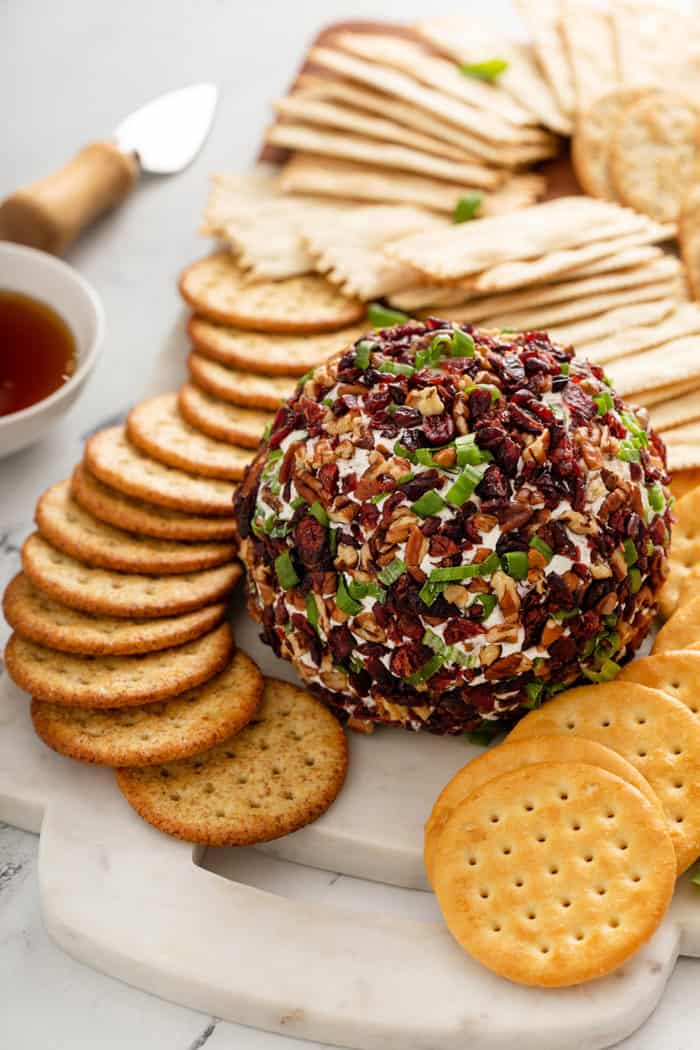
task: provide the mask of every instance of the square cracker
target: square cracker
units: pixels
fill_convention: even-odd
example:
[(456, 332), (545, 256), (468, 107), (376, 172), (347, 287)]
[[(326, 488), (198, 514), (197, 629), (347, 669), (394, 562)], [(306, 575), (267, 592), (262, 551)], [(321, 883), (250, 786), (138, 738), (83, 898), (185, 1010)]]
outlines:
[(654, 348), (682, 337), (700, 333), (700, 308), (691, 303), (681, 303), (669, 316), (659, 323), (646, 326), (642, 325), (636, 326), (614, 335), (589, 344), (586, 353), (591, 361), (600, 364)]
[(573, 73), (573, 78), (576, 97), (576, 107), (579, 112), (586, 110), (597, 97), (615, 89), (619, 83), (610, 12), (578, 0), (563, 0), (561, 23), (563, 38)]
[(563, 42), (560, 25), (562, 6), (561, 0), (516, 0), (516, 7), (527, 28), (532, 39), (536, 57), (562, 111), (568, 117), (572, 117), (576, 108), (576, 98), (571, 67)]
[(658, 403), (684, 395), (700, 388), (700, 382), (697, 378), (693, 378), (633, 393), (631, 397), (638, 405), (649, 408)]
[(658, 402), (654, 407), (651, 416), (654, 427), (664, 434), (664, 440), (667, 433), (672, 433), (674, 428), (700, 420), (700, 390), (697, 389), (667, 401)]
[(614, 384), (616, 392), (621, 396), (644, 391), (655, 391), (674, 385), (691, 381), (697, 377), (697, 385), (700, 385), (700, 357), (697, 338), (689, 337), (671, 342), (661, 347), (636, 356), (610, 363), (608, 373)]
[(668, 87), (669, 69), (673, 69), (674, 80), (688, 93), (697, 92), (700, 69), (697, 63), (697, 48), (694, 53), (693, 41), (697, 41), (697, 21), (694, 15), (682, 10), (646, 0), (615, 0), (611, 7), (614, 44), (620, 78), (623, 83), (636, 86), (654, 85)]
[(574, 345), (585, 357), (587, 344), (613, 334), (628, 326), (657, 323), (673, 311), (677, 302), (671, 298), (637, 305), (622, 307), (596, 317), (562, 326), (551, 327), (549, 335), (557, 341)]
[(700, 442), (696, 441), (691, 444), (673, 444), (668, 447), (667, 454), (668, 467), (669, 471), (685, 470), (700, 467)]
[(679, 225), (679, 237), (682, 257), (686, 270), (687, 279), (694, 299), (700, 301), (700, 186), (694, 185), (688, 192), (682, 201)]

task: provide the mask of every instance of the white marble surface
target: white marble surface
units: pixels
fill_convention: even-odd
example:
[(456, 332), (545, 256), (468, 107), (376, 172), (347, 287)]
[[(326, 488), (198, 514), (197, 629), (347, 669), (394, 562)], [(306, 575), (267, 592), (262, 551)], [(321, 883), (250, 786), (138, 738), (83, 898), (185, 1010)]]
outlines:
[[(44, 173), (90, 139), (105, 133), (127, 112), (157, 92), (199, 79), (215, 79), (222, 91), (219, 114), (211, 138), (193, 166), (179, 177), (146, 182), (122, 210), (102, 223), (71, 255), (71, 259), (97, 287), (107, 309), (108, 331), (105, 355), (81, 402), (45, 443), (0, 463), (0, 587), (17, 567), (17, 546), (29, 527), (36, 497), (48, 483), (66, 475), (79, 456), (84, 434), (120, 416), (145, 389), (159, 353), (183, 354), (182, 317), (174, 283), (180, 267), (204, 249), (195, 229), (209, 170), (243, 167), (253, 159), (271, 98), (283, 90), (305, 45), (324, 23), (347, 17), (406, 17), (457, 6), (451, 2), (340, 0), (265, 0), (253, 5), (234, 0), (200, 0), (195, 4), (172, 0), (123, 0), (119, 5), (72, 0), (58, 5), (39, 0), (6, 1), (0, 5), (0, 105), (3, 132), (0, 171), (0, 195)], [(0, 825), (0, 1046), (19, 1050), (80, 1050), (84, 1048), (149, 1050), (282, 1050), (303, 1045), (278, 1036), (224, 1023), (141, 993), (73, 962), (49, 941), (39, 915), (37, 884), (37, 838), (28, 834)], [(658, 1009), (643, 1029), (622, 1044), (626, 1050), (690, 1050), (698, 1045), (698, 961), (680, 960)], [(315, 892), (331, 903), (361, 899), (362, 889), (346, 876), (316, 873)], [(261, 887), (274, 876), (270, 860), (253, 859), (246, 877)], [(506, 21), (512, 17), (508, 3), (490, 0), (487, 10)], [(289, 868), (290, 887), (299, 870)], [(482, 3), (469, 4), (476, 14)]]

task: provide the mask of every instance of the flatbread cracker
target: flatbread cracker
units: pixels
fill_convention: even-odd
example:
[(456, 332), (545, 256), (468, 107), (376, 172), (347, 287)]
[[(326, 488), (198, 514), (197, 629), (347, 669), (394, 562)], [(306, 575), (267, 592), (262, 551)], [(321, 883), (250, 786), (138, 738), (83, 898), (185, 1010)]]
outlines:
[(80, 506), (72, 497), (70, 481), (66, 480), (51, 486), (38, 501), (35, 518), (40, 534), (53, 546), (85, 564), (125, 572), (143, 573), (149, 575), (164, 575), (198, 571), (230, 562), (236, 555), (236, 545), (232, 543), (184, 543), (133, 534), (101, 521)]
[(71, 707), (117, 708), (154, 702), (181, 694), (218, 674), (227, 664), (233, 650), (233, 638), (228, 624), (223, 624), (207, 634), (182, 646), (162, 651), (130, 656), (95, 656), (87, 657), (57, 652), (12, 634), (5, 650), (5, 665), (9, 675), (17, 685), (38, 699)]
[(146, 455), (128, 440), (124, 427), (116, 426), (99, 432), (89, 439), (85, 448), (85, 464), (89, 471), (105, 484), (126, 494), (158, 505), (194, 514), (207, 514), (215, 516), (230, 517), (235, 486), (230, 482), (214, 478), (196, 477), (179, 469), (167, 466)]
[(79, 464), (74, 470), (71, 480), (71, 491), (75, 500), (98, 519), (131, 532), (161, 538), (189, 542), (198, 541), (235, 540), (237, 536), (236, 519), (200, 517), (157, 506), (124, 494), (100, 481), (86, 469), (83, 464)]
[(617, 130), (617, 125), (626, 107), (641, 96), (640, 88), (619, 87), (595, 99), (589, 108), (579, 113), (571, 146), (571, 160), (578, 180), (585, 191), (592, 196), (609, 200), (619, 200), (612, 177), (611, 164), (613, 140)]
[(561, 29), (565, 47), (571, 65), (578, 112), (587, 110), (599, 95), (613, 90), (619, 84), (610, 12), (578, 0), (564, 0), (562, 7)]
[(265, 134), (265, 142), (269, 145), (347, 160), (362, 161), (366, 156), (371, 156), (373, 163), (379, 166), (440, 178), (448, 182), (488, 189), (497, 187), (503, 180), (503, 175), (496, 169), (474, 162), (450, 160), (391, 143), (380, 145), (373, 140), (354, 135), (317, 129), (303, 124), (277, 123), (269, 127)]
[(617, 751), (640, 771), (656, 793), (666, 813), (670, 832), (676, 851), (679, 875), (697, 859), (700, 848), (700, 722), (685, 705), (665, 693), (631, 681), (618, 681), (566, 690), (530, 714), (515, 726), (508, 739), (515, 739), (552, 734), (577, 735), (594, 740)]
[(187, 365), (195, 384), (226, 401), (236, 404), (277, 410), (281, 402), (292, 395), (297, 384), (296, 377), (276, 375), (272, 376), (255, 374), (247, 371), (227, 367), (196, 352), (191, 352), (187, 360)]
[(562, 5), (560, 0), (516, 0), (516, 7), (525, 24), (531, 38), (537, 59), (563, 114), (571, 119), (576, 109), (576, 98), (571, 68), (561, 35), (560, 22)]
[(700, 333), (700, 308), (694, 305), (682, 303), (663, 320), (650, 326), (638, 325), (605, 338), (589, 343), (586, 350), (586, 356), (595, 363), (603, 363), (649, 350), (679, 338)]
[(274, 418), (272, 413), (253, 409), (243, 408), (215, 397), (191, 383), (184, 383), (178, 394), (178, 410), (187, 423), (209, 437), (244, 447), (257, 448), (266, 427)]
[(661, 389), (672, 384), (689, 381), (697, 376), (700, 387), (700, 354), (698, 354), (698, 340), (692, 337), (671, 341), (661, 347), (630, 358), (611, 362), (607, 370), (617, 393), (621, 396), (639, 392)]
[(108, 766), (147, 766), (180, 759), (204, 752), (239, 733), (253, 718), (262, 698), (263, 678), (255, 663), (239, 649), (228, 666), (213, 678), (173, 699), (136, 707), (100, 710), (78, 709), (37, 700), (32, 701), (31, 714), (35, 732), (52, 749), (77, 761)]
[(182, 296), (195, 311), (214, 321), (256, 331), (286, 332), (303, 334), (337, 330), (357, 322), (364, 314), (364, 306), (357, 301), (349, 300), (323, 278), (317, 275), (309, 275), (276, 282), (246, 283), (241, 270), (230, 252), (218, 252), (189, 265), (181, 275), (179, 286)]
[(700, 187), (695, 185), (685, 195), (682, 200), (679, 224), (679, 237), (682, 256), (686, 271), (686, 275), (692, 294), (693, 299), (700, 300)]
[(676, 299), (667, 299), (654, 302), (620, 308), (604, 315), (563, 326), (555, 326), (550, 331), (551, 337), (560, 342), (573, 345), (579, 349), (610, 335), (627, 327), (660, 322), (676, 308)]
[(661, 813), (631, 785), (611, 772), (582, 762), (544, 762), (506, 773), (480, 787), (457, 806), (442, 832), (435, 863), (437, 899), (450, 932), (460, 945), (490, 970), (517, 983), (551, 988), (575, 985), (606, 975), (622, 965), (656, 931), (672, 899), (675, 882), (674, 851)]
[(700, 141), (700, 108), (680, 95), (653, 89), (625, 108), (618, 123), (611, 154), (611, 170), (613, 182), (620, 200), (661, 222), (677, 222), (683, 197), (698, 175), (698, 149)]
[(222, 622), (226, 614), (225, 603), (209, 605), (189, 613), (154, 619), (120, 619), (95, 615), (74, 610), (51, 598), (32, 583), (24, 574), (20, 573), (7, 585), (3, 600), (3, 612), (8, 623), (18, 634), (38, 644), (56, 650), (84, 655), (130, 655), (160, 650), (183, 644), (208, 632)]
[(329, 808), (343, 786), (347, 768), (347, 743), (342, 729), (332, 714), (306, 691), (269, 677), (266, 681), (262, 704), (252, 722), (236, 736), (200, 756), (161, 766), (118, 770), (117, 782), (128, 801), (143, 818), (165, 832), (183, 840), (214, 846), (250, 845), (284, 836), (315, 820)]
[(167, 617), (192, 611), (217, 602), (227, 596), (243, 574), (240, 563), (236, 562), (199, 572), (162, 576), (150, 576), (143, 574), (128, 574), (87, 566), (48, 544), (38, 533), (33, 533), (22, 546), (22, 569), (33, 585), (55, 600), (80, 611), (126, 619)]
[(178, 396), (174, 392), (159, 395), (141, 402), (134, 407), (127, 418), (126, 428), (127, 436), (135, 446), (165, 465), (179, 468), (197, 476), (234, 480), (239, 480), (254, 456), (251, 451), (205, 435), (185, 421), (178, 409)]

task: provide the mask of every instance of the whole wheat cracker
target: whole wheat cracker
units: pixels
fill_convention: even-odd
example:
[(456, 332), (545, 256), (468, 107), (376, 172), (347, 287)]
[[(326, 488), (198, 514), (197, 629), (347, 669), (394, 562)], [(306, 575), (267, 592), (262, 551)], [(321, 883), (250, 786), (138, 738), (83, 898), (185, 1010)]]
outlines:
[(332, 804), (343, 786), (347, 768), (347, 743), (342, 729), (332, 714), (306, 691), (269, 677), (265, 682), (263, 701), (253, 721), (235, 737), (198, 757), (154, 767), (119, 769), (116, 782), (128, 801), (143, 818), (161, 830), (180, 839), (207, 845), (250, 845), (284, 836), (318, 818)]
[(606, 338), (599, 339), (587, 345), (586, 356), (595, 363), (604, 363), (651, 349), (685, 336), (700, 333), (700, 308), (691, 304), (682, 303), (661, 321), (648, 326), (638, 325), (616, 333)]
[(215, 518), (192, 515), (155, 505), (125, 494), (105, 484), (92, 475), (83, 464), (78, 464), (74, 470), (71, 480), (71, 491), (75, 500), (98, 519), (131, 532), (158, 538), (179, 540), (185, 542), (228, 540), (237, 540), (237, 530), (235, 518)]
[(587, 345), (629, 327), (660, 322), (676, 308), (677, 303), (676, 299), (666, 299), (632, 306), (622, 307), (607, 314), (562, 326), (554, 326), (549, 333), (557, 341), (576, 346), (585, 356)]
[(241, 565), (236, 562), (198, 572), (156, 577), (143, 574), (128, 574), (87, 566), (48, 544), (38, 533), (33, 533), (24, 543), (21, 554), (23, 571), (33, 584), (56, 601), (85, 612), (127, 619), (164, 617), (192, 611), (219, 601), (228, 595), (242, 575)]
[(5, 665), (9, 675), (17, 685), (38, 699), (71, 707), (110, 708), (136, 706), (176, 696), (210, 679), (226, 666), (233, 650), (233, 638), (228, 624), (223, 624), (199, 638), (172, 649), (129, 656), (81, 656), (54, 651), (13, 634), (5, 648)]
[(581, 762), (544, 762), (503, 774), (483, 785), (457, 806), (442, 832), (435, 860), (437, 899), (450, 932), (460, 945), (489, 969), (517, 983), (551, 988), (575, 985), (610, 973), (628, 959), (657, 929), (671, 901), (675, 883), (674, 851), (661, 813), (629, 783), (609, 771)]
[(72, 609), (50, 597), (33, 584), (25, 574), (19, 573), (7, 586), (3, 599), (3, 611), (8, 624), (20, 635), (46, 648), (83, 655), (130, 655), (160, 650), (183, 644), (211, 630), (224, 620), (226, 613), (225, 603), (208, 605), (189, 613), (152, 619), (122, 619), (97, 615)]
[(195, 311), (216, 322), (227, 323), (257, 331), (287, 332), (299, 334), (332, 331), (351, 325), (363, 317), (364, 309), (361, 303), (346, 298), (320, 275), (299, 276), (282, 281), (246, 284), (241, 270), (230, 252), (219, 252), (203, 258), (187, 267), (180, 277), (179, 288), (183, 297)]
[(208, 436), (187, 423), (178, 410), (178, 396), (174, 392), (160, 395), (138, 403), (129, 414), (126, 425), (127, 435), (133, 444), (147, 454), (162, 463), (179, 468), (197, 476), (234, 480), (240, 480), (253, 455), (251, 451)]
[(34, 699), (30, 710), (36, 734), (52, 749), (77, 761), (114, 767), (153, 765), (180, 759), (204, 752), (241, 731), (253, 718), (262, 698), (263, 678), (255, 663), (239, 649), (227, 667), (204, 683), (172, 699), (144, 705), (118, 709), (78, 709)]
[(650, 784), (664, 808), (677, 857), (679, 874), (693, 863), (700, 851), (700, 722), (685, 705), (667, 694), (635, 682), (618, 680), (591, 686), (585, 686), (563, 692), (538, 709), (529, 713), (512, 731), (508, 740), (552, 734), (577, 735), (594, 740), (617, 751), (637, 768)]
[(561, 0), (516, 0), (516, 7), (525, 24), (531, 38), (537, 59), (563, 114), (571, 119), (576, 108), (576, 99), (571, 68), (565, 49), (561, 33), (560, 22), (562, 6)]
[(694, 300), (700, 299), (700, 187), (696, 185), (691, 187), (682, 199), (679, 223), (679, 237), (681, 252), (686, 271), (686, 275)]
[(85, 448), (85, 464), (89, 471), (105, 484), (126, 494), (162, 506), (195, 514), (230, 517), (234, 486), (231, 482), (213, 478), (196, 477), (184, 471), (161, 463), (148, 456), (130, 442), (123, 427), (118, 426), (98, 432), (89, 439)]
[(197, 352), (191, 352), (187, 359), (187, 366), (193, 381), (196, 385), (228, 402), (240, 405), (275, 410), (279, 407), (281, 401), (291, 396), (296, 386), (296, 377), (284, 375), (261, 375), (242, 369), (228, 367)]
[(191, 383), (184, 383), (178, 394), (178, 410), (187, 423), (209, 437), (243, 447), (256, 448), (262, 437), (266, 427), (274, 418), (273, 413), (237, 406), (215, 397)]
[(236, 545), (232, 543), (184, 543), (133, 534), (103, 522), (93, 516), (72, 498), (70, 480), (65, 480), (50, 487), (40, 498), (37, 505), (35, 519), (41, 535), (52, 545), (85, 564), (125, 572), (143, 573), (149, 575), (165, 575), (202, 570), (229, 562), (236, 556)]
[(563, 0), (561, 26), (566, 51), (571, 65), (578, 112), (587, 110), (598, 96), (614, 89), (619, 83), (610, 12), (579, 0)]

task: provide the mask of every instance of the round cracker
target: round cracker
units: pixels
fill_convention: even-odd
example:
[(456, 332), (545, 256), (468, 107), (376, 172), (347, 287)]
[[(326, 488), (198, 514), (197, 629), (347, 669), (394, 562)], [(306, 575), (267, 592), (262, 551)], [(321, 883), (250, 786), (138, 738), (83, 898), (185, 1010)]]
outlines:
[(182, 470), (164, 464), (147, 455), (129, 441), (123, 426), (116, 426), (99, 432), (89, 439), (85, 448), (85, 464), (98, 479), (124, 493), (163, 506), (196, 514), (210, 514), (214, 516), (231, 516), (233, 494), (236, 488), (231, 482), (213, 478), (196, 477)]
[(426, 826), (424, 857), (426, 871), (432, 884), (434, 877), (434, 862), (441, 833), (450, 816), (459, 803), (487, 782), (505, 773), (543, 762), (581, 762), (605, 769), (631, 784), (655, 806), (659, 807), (659, 801), (649, 784), (633, 765), (615, 751), (597, 742), (580, 737), (543, 736), (516, 740), (509, 740), (483, 753), (459, 770), (438, 797)]
[(159, 395), (137, 404), (129, 414), (126, 426), (127, 436), (135, 446), (165, 465), (179, 468), (197, 476), (234, 480), (240, 480), (253, 456), (251, 451), (207, 436), (185, 421), (178, 410), (178, 396), (175, 392)]
[(191, 376), (195, 384), (210, 393), (224, 400), (244, 407), (251, 406), (258, 408), (276, 410), (282, 401), (292, 396), (296, 387), (296, 379), (288, 376), (263, 376), (227, 367), (196, 352), (191, 352), (188, 357), (187, 364)]
[(686, 602), (679, 605), (668, 621), (664, 624), (657, 634), (652, 649), (652, 654), (656, 654), (687, 649), (691, 650), (700, 649), (700, 594), (697, 594)]
[(317, 274), (309, 274), (278, 281), (250, 282), (230, 252), (221, 251), (197, 261), (186, 268), (179, 281), (179, 288), (183, 297), (196, 312), (213, 321), (255, 331), (309, 334), (333, 331), (353, 325), (364, 317), (367, 308), (360, 300), (347, 298), (329, 281)]
[(700, 715), (700, 692), (697, 685), (700, 680), (700, 650), (672, 650), (664, 652), (657, 652), (647, 657), (635, 660), (623, 668), (618, 680), (635, 682), (647, 687), (659, 690), (684, 704), (694, 716)]
[(171, 509), (157, 506), (127, 495), (106, 485), (89, 472), (83, 464), (78, 464), (74, 470), (71, 480), (71, 492), (76, 501), (98, 519), (137, 534), (186, 542), (237, 539), (237, 527), (235, 519), (213, 518), (185, 514)]
[(645, 94), (625, 108), (617, 125), (611, 153), (611, 169), (613, 185), (623, 203), (661, 222), (676, 222), (679, 217), (682, 199), (697, 174), (697, 153), (700, 140), (700, 111), (692, 101), (672, 92), (656, 90)]
[(588, 110), (579, 113), (571, 146), (571, 158), (576, 176), (583, 190), (591, 196), (612, 201), (619, 200), (611, 175), (611, 156), (613, 139), (618, 121), (625, 108), (652, 89), (627, 87), (617, 89), (596, 98)]
[(255, 333), (213, 323), (194, 315), (189, 321), (187, 328), (192, 343), (200, 353), (227, 366), (266, 375), (300, 376), (351, 345), (366, 332), (365, 326), (358, 326), (313, 336), (302, 336)]
[(8, 585), (3, 598), (3, 612), (8, 623), (15, 631), (34, 642), (56, 650), (84, 655), (129, 655), (160, 650), (183, 644), (204, 634), (222, 622), (226, 614), (226, 604), (219, 603), (177, 616), (150, 619), (122, 620), (111, 617), (101, 617), (69, 608), (46, 595), (30, 581), (26, 575), (20, 573)]
[(235, 562), (198, 572), (156, 577), (139, 574), (128, 574), (87, 566), (53, 547), (36, 532), (25, 541), (22, 550), (22, 568), (34, 585), (56, 600), (81, 611), (122, 618), (158, 618), (192, 611), (219, 601), (229, 594), (242, 575), (241, 563)]
[(263, 678), (255, 663), (239, 649), (228, 666), (213, 678), (173, 699), (135, 707), (116, 709), (76, 709), (34, 699), (30, 708), (36, 734), (53, 750), (82, 762), (110, 766), (145, 766), (180, 759), (208, 750), (237, 733), (252, 719), (262, 698)]
[(242, 846), (268, 841), (290, 833), (318, 818), (334, 801), (342, 787), (347, 769), (347, 744), (343, 730), (332, 714), (306, 691), (282, 681), (266, 678), (262, 705), (253, 721), (235, 738), (198, 757), (163, 766), (118, 770), (117, 781), (130, 804), (143, 818), (165, 832), (186, 841), (213, 846)]
[(230, 625), (222, 624), (211, 632), (182, 646), (156, 652), (127, 656), (81, 656), (54, 651), (15, 634), (11, 635), (5, 650), (5, 662), (8, 673), (17, 685), (38, 699), (73, 707), (112, 708), (141, 705), (176, 696), (208, 680), (221, 671), (229, 661), (234, 645)]
[(86, 564), (126, 572), (143, 573), (149, 575), (174, 574), (197, 571), (230, 562), (236, 556), (236, 545), (229, 543), (189, 544), (135, 535), (99, 521), (72, 499), (69, 480), (55, 484), (43, 494), (37, 505), (36, 522), (40, 532), (52, 545)]
[(674, 497), (678, 500), (698, 486), (700, 486), (700, 468), (689, 468), (672, 472), (671, 477), (670, 487)]
[(243, 447), (256, 449), (262, 438), (266, 427), (274, 420), (274, 413), (241, 407), (222, 400), (191, 383), (185, 383), (179, 391), (178, 400), (178, 408), (181, 415), (190, 425), (209, 437), (239, 445)]
[(529, 713), (512, 731), (508, 739), (523, 739), (527, 737), (569, 733), (592, 739), (616, 751), (636, 767), (652, 787), (665, 811), (672, 840), (676, 850), (679, 874), (700, 856), (700, 722), (683, 703), (660, 691), (634, 682), (618, 681), (564, 691), (539, 709)]
[(679, 604), (681, 589), (687, 577), (691, 576), (695, 567), (700, 565), (700, 488), (691, 491), (677, 501), (674, 506), (675, 525), (673, 529), (671, 546), (668, 557), (668, 575), (658, 596), (660, 612), (664, 618), (670, 617)]
[(660, 811), (625, 780), (604, 769), (577, 762), (542, 763), (506, 773), (484, 784), (455, 808), (442, 833), (436, 859), (436, 895), (450, 932), (462, 947), (493, 972), (521, 984), (549, 987), (565, 987), (603, 976), (618, 967), (652, 936), (668, 908), (676, 881), (674, 851)]

